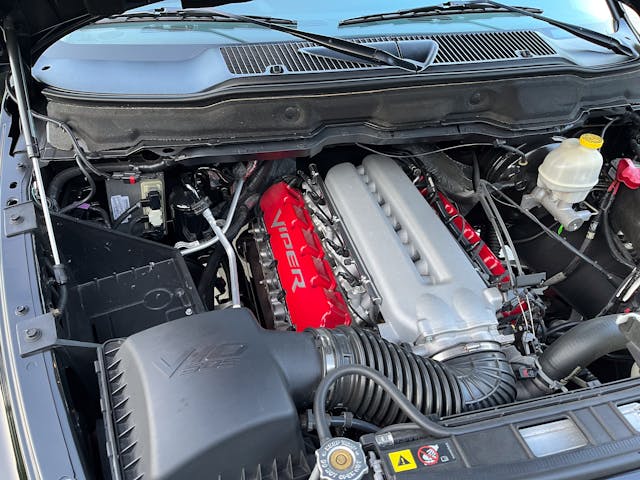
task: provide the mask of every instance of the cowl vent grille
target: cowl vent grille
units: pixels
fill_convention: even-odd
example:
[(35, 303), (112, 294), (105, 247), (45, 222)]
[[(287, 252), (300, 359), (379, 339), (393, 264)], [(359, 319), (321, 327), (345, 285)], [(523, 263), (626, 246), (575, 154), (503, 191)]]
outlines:
[[(492, 32), (428, 35), (412, 35), (406, 36), (357, 38), (352, 40), (359, 43), (412, 40), (435, 40), (440, 46), (434, 64), (458, 64), (547, 57), (556, 55), (556, 51), (540, 37), (538, 33), (531, 31), (515, 31), (513, 32)], [(286, 42), (227, 46), (220, 49), (231, 73), (239, 75), (296, 72), (311, 72), (387, 68), (361, 63), (329, 59), (301, 53), (299, 49), (316, 45), (309, 42)]]

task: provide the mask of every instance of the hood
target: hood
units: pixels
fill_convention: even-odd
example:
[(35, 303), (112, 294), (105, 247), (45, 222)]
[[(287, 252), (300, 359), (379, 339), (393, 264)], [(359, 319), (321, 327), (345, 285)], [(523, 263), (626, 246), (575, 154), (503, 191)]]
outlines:
[[(19, 33), (23, 56), (27, 58), (28, 62), (57, 40), (74, 30), (103, 17), (119, 14), (131, 9), (157, 3), (158, 0), (0, 0), (0, 18), (4, 21), (9, 15), (13, 18), (15, 26)], [(231, 3), (242, 3), (248, 0), (182, 0), (184, 7), (214, 7)], [(623, 0), (622, 2), (640, 12), (640, 0)], [(0, 53), (0, 64), (7, 64), (4, 48)], [(435, 3), (426, 0), (425, 5)]]
[[(121, 13), (129, 9), (153, 3), (155, 0), (0, 0), (0, 16), (4, 22), (7, 17), (11, 17), (18, 32), (23, 56), (34, 56), (66, 34), (101, 17)], [(7, 65), (6, 53), (3, 48), (0, 62)]]
[[(9, 15), (13, 18), (15, 26), (20, 36), (23, 55), (29, 53), (32, 58), (62, 37), (68, 33), (100, 18), (122, 13), (131, 9), (155, 3), (159, 0), (0, 0), (0, 18), (4, 21)], [(184, 7), (208, 6), (212, 7), (230, 3), (239, 3), (247, 0), (240, 0), (236, 2), (208, 0), (183, 0)], [(1, 64), (8, 64), (6, 53), (3, 48), (0, 54), (0, 60)]]

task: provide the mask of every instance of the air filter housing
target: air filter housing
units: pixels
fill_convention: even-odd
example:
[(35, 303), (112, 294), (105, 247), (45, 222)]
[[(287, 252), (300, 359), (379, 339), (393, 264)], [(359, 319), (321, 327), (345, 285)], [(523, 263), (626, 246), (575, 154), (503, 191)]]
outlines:
[[(122, 340), (114, 340), (106, 343), (98, 365), (103, 403), (114, 479), (146, 479), (160, 480), (194, 478), (283, 478), (304, 478), (310, 473), (302, 452), (303, 446), (294, 399), (303, 402), (301, 392), (291, 394), (286, 380), (299, 375), (285, 372), (264, 343), (265, 336), (248, 310), (232, 310), (187, 317), (149, 329)], [(278, 339), (283, 355), (288, 351), (295, 353), (301, 345), (307, 352), (315, 350), (311, 337), (304, 335), (290, 335)], [(320, 372), (320, 365), (307, 355), (314, 372)], [(317, 374), (298, 372), (317, 383)], [(308, 394), (313, 390), (307, 385), (301, 384)]]

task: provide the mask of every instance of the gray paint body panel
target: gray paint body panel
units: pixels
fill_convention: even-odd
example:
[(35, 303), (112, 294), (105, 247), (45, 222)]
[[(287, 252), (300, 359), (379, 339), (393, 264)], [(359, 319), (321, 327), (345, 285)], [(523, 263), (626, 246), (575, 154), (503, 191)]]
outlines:
[[(38, 283), (38, 273), (32, 233), (25, 233), (8, 238), (0, 221), (0, 353), (3, 372), (2, 387), (5, 405), (10, 414), (27, 478), (70, 479), (81, 480), (85, 478), (84, 469), (78, 454), (57, 376), (52, 353), (47, 352), (23, 358), (19, 354), (16, 324), (19, 320), (44, 314)], [(0, 164), (0, 201), (6, 206), (8, 200), (14, 198), (21, 202), (27, 201), (27, 192), (31, 170), (19, 166), (29, 164), (22, 142), (18, 142), (15, 155), (11, 155), (10, 146), (9, 127), (11, 120), (3, 108), (0, 124), (2, 137)], [(28, 306), (28, 311), (22, 317), (16, 314), (17, 305)], [(13, 181), (18, 183), (15, 188), (9, 188)]]

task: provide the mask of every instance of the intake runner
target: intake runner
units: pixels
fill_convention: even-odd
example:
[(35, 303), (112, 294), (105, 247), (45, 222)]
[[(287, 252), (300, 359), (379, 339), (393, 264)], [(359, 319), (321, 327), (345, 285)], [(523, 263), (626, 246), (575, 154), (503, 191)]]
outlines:
[(343, 296), (337, 289), (336, 279), (327, 261), (319, 238), (315, 230), (301, 194), (283, 182), (271, 186), (261, 198), (260, 206), (264, 214), (263, 218), (281, 286), (285, 294), (285, 301), (291, 322), (298, 332), (309, 328), (331, 328), (341, 325), (351, 325), (351, 319)]
[[(414, 353), (443, 360), (470, 352), (499, 350), (501, 341), (495, 312), (503, 303), (502, 293), (496, 288), (488, 287), (457, 240), (400, 166), (394, 161), (381, 155), (369, 155), (359, 167), (349, 163), (338, 164), (330, 169), (324, 180), (328, 200), (345, 231), (354, 254), (380, 297), (379, 308), (384, 322), (377, 325), (382, 337), (394, 343), (406, 343), (412, 345)], [(465, 225), (459, 215), (452, 219), (464, 237)], [(500, 265), (493, 264), (494, 274), (501, 274)], [(453, 211), (445, 212), (448, 218), (452, 217)]]

